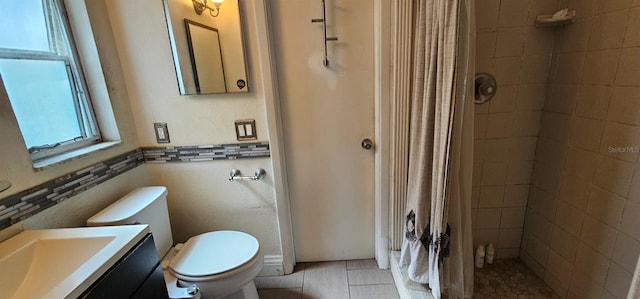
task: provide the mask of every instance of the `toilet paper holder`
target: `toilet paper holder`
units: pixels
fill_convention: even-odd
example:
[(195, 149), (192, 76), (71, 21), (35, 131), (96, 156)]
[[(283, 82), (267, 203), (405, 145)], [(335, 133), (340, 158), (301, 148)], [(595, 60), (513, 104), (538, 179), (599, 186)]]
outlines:
[(230, 172), (229, 181), (241, 181), (250, 180), (254, 181), (263, 179), (266, 175), (266, 171), (265, 170), (261, 168), (257, 168), (255, 171), (254, 176), (242, 176), (240, 170), (233, 168)]

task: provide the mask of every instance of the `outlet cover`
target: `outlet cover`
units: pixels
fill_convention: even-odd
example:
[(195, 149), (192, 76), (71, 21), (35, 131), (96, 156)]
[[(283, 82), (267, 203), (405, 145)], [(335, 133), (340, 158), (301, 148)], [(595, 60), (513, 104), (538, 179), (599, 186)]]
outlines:
[(170, 143), (170, 139), (168, 129), (167, 123), (154, 123), (154, 129), (156, 136), (157, 143)]

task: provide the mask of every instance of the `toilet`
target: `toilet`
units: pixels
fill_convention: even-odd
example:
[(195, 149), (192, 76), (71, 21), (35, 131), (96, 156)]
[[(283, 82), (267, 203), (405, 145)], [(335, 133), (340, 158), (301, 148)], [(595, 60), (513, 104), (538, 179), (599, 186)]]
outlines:
[(147, 224), (152, 232), (158, 255), (161, 262), (170, 298), (239, 299), (259, 299), (253, 280), (263, 267), (263, 259), (257, 239), (249, 234), (238, 231), (216, 231), (204, 233), (190, 238), (187, 242), (172, 247), (173, 241), (168, 213), (166, 197), (168, 193), (166, 187), (158, 186), (150, 186), (136, 189), (87, 220), (88, 226), (100, 226), (138, 224)]

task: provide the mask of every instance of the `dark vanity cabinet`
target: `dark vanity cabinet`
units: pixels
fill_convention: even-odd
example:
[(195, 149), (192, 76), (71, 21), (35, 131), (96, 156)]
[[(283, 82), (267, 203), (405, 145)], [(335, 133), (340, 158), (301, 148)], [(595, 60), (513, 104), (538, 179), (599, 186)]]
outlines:
[(142, 240), (79, 297), (80, 298), (102, 298), (106, 299), (119, 298), (168, 298), (168, 295), (162, 270), (158, 260), (156, 251), (152, 235), (150, 233)]

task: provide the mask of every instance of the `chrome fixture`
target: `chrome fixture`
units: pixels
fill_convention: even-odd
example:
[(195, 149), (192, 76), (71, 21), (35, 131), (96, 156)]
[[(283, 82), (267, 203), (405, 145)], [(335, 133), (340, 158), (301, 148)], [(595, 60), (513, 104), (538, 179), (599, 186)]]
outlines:
[(497, 88), (497, 84), (495, 78), (491, 75), (487, 73), (479, 73), (475, 75), (475, 97), (474, 102), (477, 104), (482, 104), (488, 101), (496, 94)]
[(323, 28), (324, 38), (323, 43), (324, 41), (324, 54), (323, 65), (327, 68), (330, 64), (328, 58), (327, 42), (330, 41), (336, 41), (339, 39), (336, 37), (327, 37), (326, 11), (326, 7), (325, 0), (322, 0), (322, 6), (323, 4), (322, 13), (322, 18), (318, 18), (310, 20), (314, 23), (317, 22), (322, 22)]
[(369, 150), (373, 148), (374, 146), (373, 141), (371, 139), (367, 138), (361, 142), (361, 147), (366, 150)]
[(201, 15), (202, 14), (204, 10), (209, 10), (209, 12), (212, 17), (216, 17), (219, 15), (220, 11), (220, 6), (222, 5), (223, 1), (224, 0), (212, 0), (211, 2), (213, 3), (214, 7), (212, 7), (207, 4), (208, 0), (192, 0), (195, 12), (199, 15)]
[(237, 181), (252, 180), (254, 181), (263, 179), (266, 175), (266, 171), (261, 168), (259, 168), (255, 170), (254, 176), (242, 176), (240, 170), (236, 169), (232, 169), (230, 172), (229, 181)]

